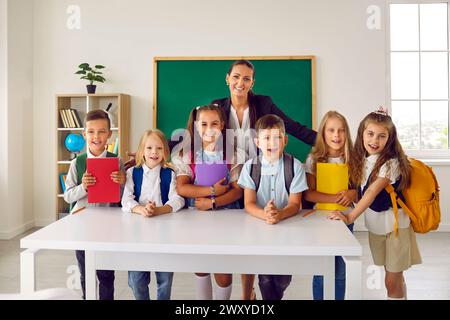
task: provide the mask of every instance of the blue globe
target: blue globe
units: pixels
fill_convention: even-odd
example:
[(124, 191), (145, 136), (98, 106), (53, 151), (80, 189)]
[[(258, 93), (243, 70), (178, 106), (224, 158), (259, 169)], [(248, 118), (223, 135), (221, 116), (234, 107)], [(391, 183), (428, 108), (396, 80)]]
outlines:
[(65, 146), (67, 150), (73, 153), (77, 153), (81, 151), (85, 145), (85, 141), (82, 135), (80, 134), (70, 133), (70, 134), (66, 136), (65, 142)]

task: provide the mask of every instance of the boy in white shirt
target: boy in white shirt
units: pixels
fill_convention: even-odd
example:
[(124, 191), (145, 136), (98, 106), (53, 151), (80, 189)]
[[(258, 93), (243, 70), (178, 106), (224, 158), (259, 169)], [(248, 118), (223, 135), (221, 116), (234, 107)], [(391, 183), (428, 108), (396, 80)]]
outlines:
[[(87, 113), (85, 120), (85, 129), (82, 133), (86, 140), (87, 148), (86, 153), (80, 155), (71, 161), (69, 170), (66, 181), (66, 190), (64, 194), (64, 200), (71, 204), (71, 213), (77, 212), (85, 207), (100, 206), (117, 206), (117, 204), (107, 203), (102, 203), (90, 204), (87, 199), (88, 187), (95, 184), (95, 177), (86, 170), (86, 158), (93, 158), (117, 157), (117, 155), (107, 152), (106, 147), (107, 142), (112, 134), (110, 120), (108, 114), (102, 110), (93, 110)], [(97, 275), (99, 282), (99, 296), (100, 300), (114, 300), (114, 271), (104, 270), (98, 270)], [(77, 250), (76, 255), (80, 272), (80, 278), (82, 287), (83, 299), (85, 299), (85, 258), (84, 251)], [(126, 180), (126, 176), (120, 159), (120, 170), (112, 173), (111, 178), (114, 182), (124, 186)]]

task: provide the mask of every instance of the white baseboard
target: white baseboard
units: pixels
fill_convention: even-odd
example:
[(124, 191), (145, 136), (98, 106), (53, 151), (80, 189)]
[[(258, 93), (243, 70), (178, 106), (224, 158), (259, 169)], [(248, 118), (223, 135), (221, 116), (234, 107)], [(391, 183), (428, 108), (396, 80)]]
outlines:
[(35, 227), (35, 221), (31, 221), (29, 222), (28, 222), (10, 230), (4, 231), (0, 231), (0, 239), (3, 240), (8, 240), (13, 238), (21, 234), (34, 227)]
[(55, 222), (55, 220), (43, 219), (39, 220), (35, 220), (34, 225), (36, 227), (44, 227), (51, 224), (51, 223)]
[[(450, 223), (441, 223), (436, 231), (432, 231), (435, 232), (450, 232)], [(355, 223), (354, 227), (354, 231), (368, 231), (364, 224), (365, 223)]]

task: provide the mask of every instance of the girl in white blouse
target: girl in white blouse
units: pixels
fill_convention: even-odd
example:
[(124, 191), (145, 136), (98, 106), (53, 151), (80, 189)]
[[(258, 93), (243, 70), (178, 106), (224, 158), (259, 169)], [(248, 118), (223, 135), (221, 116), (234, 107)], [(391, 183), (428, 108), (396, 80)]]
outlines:
[(410, 224), (410, 220), (407, 214), (399, 209), (397, 218), (394, 214), (390, 197), (385, 189), (390, 183), (402, 198), (401, 192), (410, 184), (410, 169), (409, 162), (398, 139), (396, 129), (386, 109), (382, 107), (377, 111), (371, 113), (364, 118), (360, 124), (350, 162), (350, 176), (353, 184), (359, 186), (359, 201), (353, 210), (346, 216), (337, 211), (330, 215), (330, 219), (340, 219), (350, 224), (363, 213), (365, 213), (365, 224), (369, 232), (369, 243), (372, 256), (375, 264), (384, 267), (386, 271), (385, 282), (388, 299), (406, 299), (406, 286), (403, 273), (412, 265), (421, 263), (421, 258), (416, 241), (415, 234)]
[[(127, 170), (127, 178), (124, 193), (122, 199), (122, 211), (139, 214), (145, 217), (155, 217), (160, 215), (178, 211), (184, 206), (184, 198), (178, 195), (176, 191), (176, 174), (167, 166), (167, 161), (169, 157), (169, 149), (167, 141), (161, 131), (157, 130), (148, 130), (142, 135), (136, 155), (136, 166)], [(128, 276), (128, 282), (133, 291), (134, 295), (137, 300), (150, 300), (149, 294), (150, 272), (136, 271), (129, 271)], [(156, 272), (157, 286), (157, 296), (158, 300), (166, 300), (170, 299), (171, 289), (173, 276), (173, 272)]]

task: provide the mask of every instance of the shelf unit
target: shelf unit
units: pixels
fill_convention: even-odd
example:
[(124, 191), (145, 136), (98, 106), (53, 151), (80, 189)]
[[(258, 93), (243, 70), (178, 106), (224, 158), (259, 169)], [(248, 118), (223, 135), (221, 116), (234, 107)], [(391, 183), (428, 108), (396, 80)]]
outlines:
[[(69, 205), (63, 200), (63, 192), (60, 180), (60, 175), (68, 172), (71, 160), (75, 156), (67, 150), (64, 143), (66, 136), (71, 133), (77, 133), (82, 134), (84, 128), (65, 128), (60, 115), (60, 110), (71, 108), (77, 110), (79, 117), (83, 123), (87, 112), (97, 109), (106, 109), (109, 103), (113, 103), (109, 111), (111, 119), (111, 127), (112, 135), (107, 144), (115, 143), (117, 137), (119, 143), (118, 152), (119, 157), (124, 161), (129, 157), (125, 154), (129, 151), (130, 115), (130, 96), (126, 94), (116, 93), (108, 93), (106, 94), (60, 94), (56, 95), (56, 122), (57, 126), (56, 131), (56, 183), (56, 219), (59, 219), (68, 214), (69, 210)], [(81, 152), (82, 153), (86, 152), (86, 145)]]

